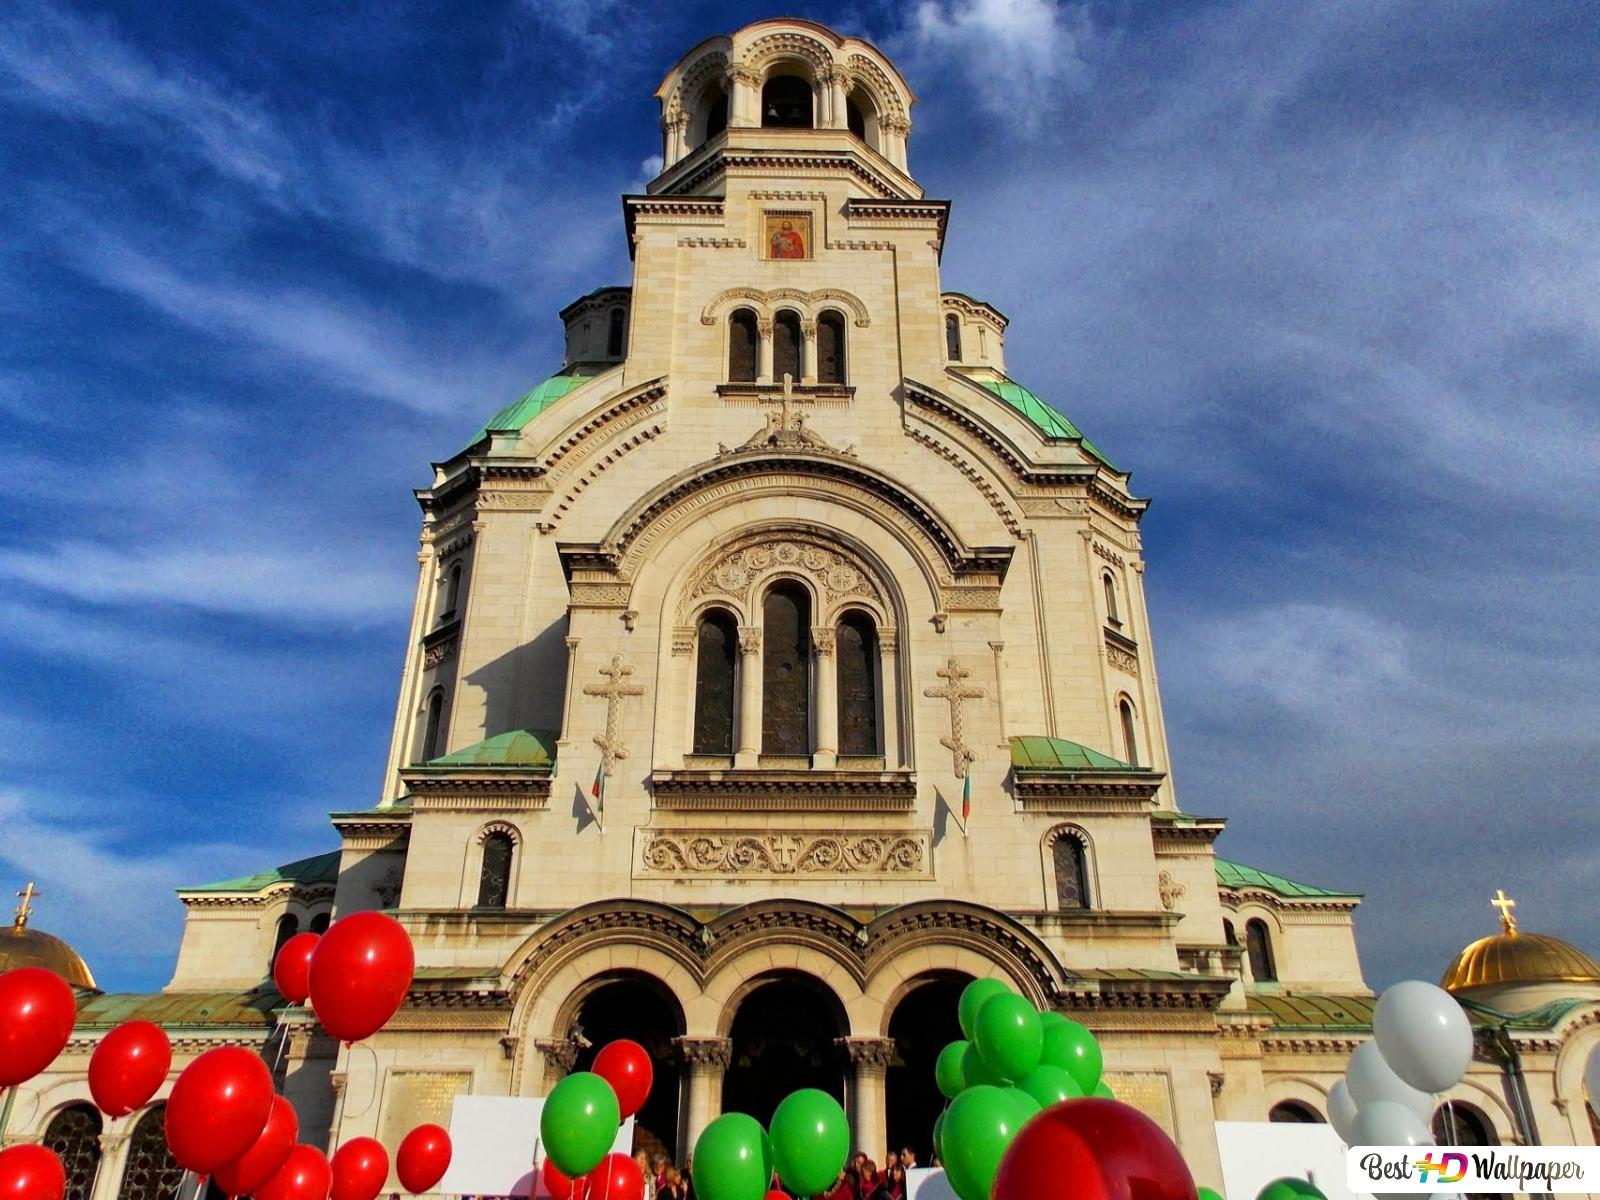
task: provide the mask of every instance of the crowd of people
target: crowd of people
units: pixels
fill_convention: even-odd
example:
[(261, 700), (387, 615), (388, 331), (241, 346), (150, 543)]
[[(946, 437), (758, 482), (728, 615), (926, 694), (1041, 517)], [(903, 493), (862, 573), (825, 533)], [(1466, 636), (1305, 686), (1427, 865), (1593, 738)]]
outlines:
[[(858, 1152), (849, 1160), (832, 1188), (815, 1200), (905, 1200), (908, 1194), (906, 1173), (918, 1166), (915, 1151), (908, 1147), (897, 1153), (890, 1151), (881, 1167), (864, 1153)], [(646, 1200), (689, 1200), (693, 1195), (689, 1164), (678, 1167), (661, 1154), (652, 1155), (640, 1149), (633, 1155), (644, 1177)], [(790, 1195), (775, 1176), (771, 1186), (773, 1192)], [(589, 1200), (574, 1189), (573, 1200)], [(793, 1200), (814, 1200), (810, 1196)]]

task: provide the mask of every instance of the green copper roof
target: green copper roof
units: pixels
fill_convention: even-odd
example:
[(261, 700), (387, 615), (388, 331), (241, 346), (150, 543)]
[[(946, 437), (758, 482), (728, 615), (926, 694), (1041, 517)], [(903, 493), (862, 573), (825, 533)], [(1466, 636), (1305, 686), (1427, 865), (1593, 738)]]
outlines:
[(589, 380), (592, 376), (558, 374), (545, 380), (516, 401), (504, 407), (479, 428), (467, 444), (471, 446), (485, 438), (490, 431), (519, 431), (547, 408), (571, 391)]
[[(1252, 1015), (1268, 1017), (1276, 1027), (1308, 1031), (1314, 1030), (1345, 1034), (1370, 1030), (1377, 997), (1369, 994), (1257, 994), (1247, 996), (1247, 1006)], [(1479, 1027), (1505, 1024), (1513, 1029), (1534, 1030), (1554, 1030), (1571, 1010), (1590, 1001), (1582, 999), (1559, 999), (1524, 1013), (1509, 1014), (1469, 1002), (1461, 1002), (1470, 1022)]]
[(1063, 739), (1040, 736), (1012, 736), (1010, 740), (1012, 767), (1026, 770), (1063, 771), (1134, 771), (1142, 769), (1079, 744)]
[(1234, 888), (1247, 887), (1263, 888), (1286, 898), (1307, 898), (1322, 897), (1355, 898), (1361, 894), (1316, 887), (1300, 883), (1279, 875), (1218, 858), (1215, 861), (1215, 872), (1219, 886)]
[(98, 994), (79, 1006), (77, 1022), (79, 1028), (110, 1028), (130, 1020), (146, 1020), (166, 1028), (249, 1028), (267, 1032), (275, 1023), (274, 1010), (286, 1005), (283, 998), (271, 985), (248, 991), (182, 991), (155, 993)]
[(975, 381), (1025, 417), (1047, 436), (1078, 441), (1086, 451), (1110, 469), (1116, 470), (1114, 464), (1067, 418), (1048, 405), (1026, 387), (1008, 378), (999, 380), (981, 379)]
[(285, 882), (303, 884), (334, 883), (337, 879), (340, 856), (340, 851), (332, 851), (243, 877), (178, 889), (179, 893), (210, 892), (259, 892), (273, 885)]
[(431, 768), (453, 768), (485, 766), (531, 770), (550, 770), (556, 758), (555, 733), (548, 731), (517, 730), (501, 734), (454, 752), (429, 761), (427, 766)]

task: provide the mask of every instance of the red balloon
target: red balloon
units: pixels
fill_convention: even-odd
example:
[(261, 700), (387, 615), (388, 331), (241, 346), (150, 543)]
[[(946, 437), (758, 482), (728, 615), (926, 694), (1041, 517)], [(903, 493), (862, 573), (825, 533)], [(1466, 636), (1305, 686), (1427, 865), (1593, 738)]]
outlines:
[(589, 1197), (593, 1200), (645, 1200), (645, 1182), (641, 1169), (632, 1157), (613, 1151), (585, 1176)]
[(298, 1120), (294, 1108), (281, 1096), (274, 1096), (266, 1124), (251, 1147), (240, 1157), (216, 1169), (212, 1179), (219, 1189), (229, 1196), (243, 1196), (252, 1194), (274, 1176), (286, 1161), (297, 1140)]
[(409, 1192), (420, 1193), (431, 1190), (442, 1178), (450, 1163), (452, 1155), (452, 1145), (447, 1131), (436, 1124), (423, 1124), (411, 1130), (401, 1142), (396, 1155), (396, 1170), (402, 1186)]
[(399, 1008), (413, 980), (414, 952), (409, 936), (398, 921), (376, 911), (358, 912), (334, 922), (320, 940), (312, 956), (309, 975), (310, 1001), (319, 1021), (332, 1036), (348, 1044), (359, 1041), (380, 1030)]
[(653, 1078), (653, 1065), (648, 1052), (636, 1042), (624, 1039), (610, 1042), (598, 1053), (590, 1070), (610, 1083), (618, 1099), (621, 1119), (625, 1119), (638, 1113), (648, 1098)]
[(66, 1184), (65, 1170), (58, 1156), (48, 1148), (37, 1144), (20, 1144), (0, 1151), (0, 1200), (63, 1200)]
[(71, 1035), (76, 1015), (76, 1004), (71, 987), (56, 973), (41, 967), (22, 967), (0, 974), (0, 1088), (18, 1085), (34, 1077), (51, 1064), (64, 1048)]
[(550, 1157), (545, 1157), (541, 1170), (544, 1187), (554, 1200), (571, 1200), (574, 1192), (574, 1181), (563, 1173)]
[(130, 1021), (117, 1026), (103, 1037), (92, 1053), (88, 1071), (88, 1083), (94, 1101), (106, 1115), (115, 1118), (125, 1116), (146, 1104), (154, 1095), (165, 1079), (171, 1066), (172, 1052), (169, 1038), (159, 1026), (145, 1021)]
[(1155, 1122), (1127, 1104), (1098, 1097), (1066, 1100), (1043, 1111), (1022, 1126), (1000, 1164), (991, 1195), (992, 1200), (1188, 1200), (1196, 1200), (1196, 1186), (1176, 1145)]
[(288, 939), (280, 949), (274, 961), (272, 974), (275, 984), (282, 995), (293, 1004), (302, 1004), (310, 994), (310, 963), (321, 936), (313, 932), (301, 932)]
[(271, 1113), (274, 1091), (271, 1075), (261, 1057), (240, 1047), (221, 1047), (205, 1052), (186, 1067), (177, 1078), (165, 1111), (166, 1142), (174, 1159), (184, 1168), (206, 1176), (245, 1154), (261, 1134)]
[(767, 1192), (765, 1200), (791, 1200), (787, 1193), (775, 1189)]
[(307, 1145), (294, 1145), (281, 1167), (268, 1181), (257, 1188), (254, 1194), (255, 1200), (328, 1200), (332, 1182), (332, 1173), (328, 1160), (322, 1151)]
[(380, 1142), (370, 1137), (357, 1137), (339, 1147), (332, 1159), (332, 1200), (374, 1200), (383, 1189), (389, 1173), (389, 1156)]

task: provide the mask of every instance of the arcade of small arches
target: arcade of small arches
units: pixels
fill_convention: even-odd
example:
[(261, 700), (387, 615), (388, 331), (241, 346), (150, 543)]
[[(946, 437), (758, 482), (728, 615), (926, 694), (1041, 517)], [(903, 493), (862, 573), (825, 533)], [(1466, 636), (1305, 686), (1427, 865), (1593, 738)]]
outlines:
[(823, 310), (813, 319), (790, 307), (779, 308), (770, 319), (759, 315), (752, 307), (735, 308), (727, 317), (727, 378), (730, 383), (752, 382), (767, 383), (787, 377), (802, 384), (843, 385), (847, 383), (846, 356), (846, 318), (840, 311), (830, 308)]

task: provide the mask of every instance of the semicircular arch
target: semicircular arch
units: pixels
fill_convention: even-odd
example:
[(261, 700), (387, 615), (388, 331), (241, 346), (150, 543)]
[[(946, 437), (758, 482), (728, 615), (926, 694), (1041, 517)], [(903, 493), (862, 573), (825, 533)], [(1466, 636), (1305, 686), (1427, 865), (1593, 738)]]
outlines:
[(1048, 1006), (1062, 990), (1067, 974), (1045, 943), (1023, 925), (1001, 912), (968, 901), (934, 900), (901, 905), (880, 915), (868, 927), (868, 980), (873, 987), (880, 971), (895, 972), (895, 963), (906, 963), (898, 972), (902, 979), (919, 971), (909, 969), (915, 964), (930, 963), (935, 967), (949, 966), (979, 974), (972, 964), (988, 965), (982, 974), (1005, 974), (1031, 1002), (1040, 1007)]

